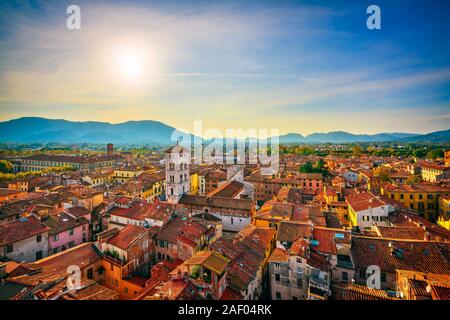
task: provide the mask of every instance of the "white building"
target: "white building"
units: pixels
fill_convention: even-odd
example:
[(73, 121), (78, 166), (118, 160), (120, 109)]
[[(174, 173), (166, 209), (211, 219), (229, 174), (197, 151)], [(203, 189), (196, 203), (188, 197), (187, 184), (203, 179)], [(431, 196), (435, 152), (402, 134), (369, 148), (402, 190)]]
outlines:
[(18, 262), (32, 262), (46, 257), (48, 253), (48, 236), (49, 228), (41, 224), (38, 218), (31, 216), (30, 217), (17, 220), (0, 225), (0, 258), (3, 257), (14, 260)]
[(349, 182), (354, 183), (358, 182), (359, 178), (359, 174), (355, 172), (351, 171), (346, 171), (343, 175), (344, 179)]
[(166, 181), (166, 198), (169, 203), (177, 203), (183, 195), (188, 194), (190, 190), (190, 177), (189, 170), (191, 154), (189, 150), (177, 144), (173, 146), (165, 151), (165, 159)]
[(387, 218), (390, 212), (393, 212), (394, 208), (374, 195), (370, 192), (357, 192), (347, 196), (346, 201), (348, 205), (348, 211), (352, 226), (358, 226), (361, 228), (369, 228), (373, 226), (388, 226)]

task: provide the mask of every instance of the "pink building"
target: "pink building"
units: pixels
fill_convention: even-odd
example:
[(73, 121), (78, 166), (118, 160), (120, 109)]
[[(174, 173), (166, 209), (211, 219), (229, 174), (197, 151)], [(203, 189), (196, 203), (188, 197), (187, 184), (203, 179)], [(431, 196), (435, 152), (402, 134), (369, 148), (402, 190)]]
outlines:
[(89, 222), (85, 217), (75, 218), (64, 213), (62, 213), (57, 215), (48, 217), (43, 219), (43, 223), (50, 228), (48, 240), (49, 242), (49, 255), (58, 253), (67, 249), (89, 241)]

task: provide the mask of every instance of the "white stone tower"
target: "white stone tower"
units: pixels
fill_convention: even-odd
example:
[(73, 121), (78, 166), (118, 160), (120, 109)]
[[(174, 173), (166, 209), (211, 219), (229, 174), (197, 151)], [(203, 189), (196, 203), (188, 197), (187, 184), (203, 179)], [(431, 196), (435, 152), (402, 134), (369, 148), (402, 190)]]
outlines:
[(166, 198), (169, 203), (178, 203), (182, 196), (190, 192), (190, 176), (189, 171), (191, 154), (190, 156), (190, 150), (183, 147), (177, 143), (177, 144), (171, 147), (165, 151), (166, 188)]

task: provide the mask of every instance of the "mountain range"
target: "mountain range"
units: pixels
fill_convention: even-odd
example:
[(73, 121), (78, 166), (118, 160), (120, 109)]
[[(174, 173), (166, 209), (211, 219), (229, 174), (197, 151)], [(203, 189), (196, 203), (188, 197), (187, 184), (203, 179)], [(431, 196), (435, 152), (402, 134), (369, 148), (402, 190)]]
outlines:
[[(172, 144), (171, 135), (176, 128), (157, 121), (148, 120), (136, 121), (129, 121), (117, 124), (90, 121), (82, 122), (77, 122), (59, 119), (51, 119), (35, 117), (24, 117), (7, 121), (0, 122), (0, 142), (13, 143), (106, 143), (110, 142), (118, 144)], [(322, 133), (314, 133), (306, 136), (296, 133), (290, 133), (279, 136), (280, 143), (341, 143), (364, 142), (386, 142), (390, 141), (407, 142), (450, 142), (450, 130), (433, 132), (428, 134), (397, 133), (361, 134), (353, 134), (341, 131)]]

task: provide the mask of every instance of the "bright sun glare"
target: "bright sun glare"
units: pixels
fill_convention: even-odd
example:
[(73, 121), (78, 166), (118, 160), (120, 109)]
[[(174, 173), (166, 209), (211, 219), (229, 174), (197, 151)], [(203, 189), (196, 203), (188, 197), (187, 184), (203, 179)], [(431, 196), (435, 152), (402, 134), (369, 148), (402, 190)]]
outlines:
[(130, 79), (135, 79), (139, 77), (143, 72), (144, 62), (142, 57), (138, 51), (128, 50), (124, 50), (119, 52), (117, 56), (117, 66), (120, 72), (126, 77)]

